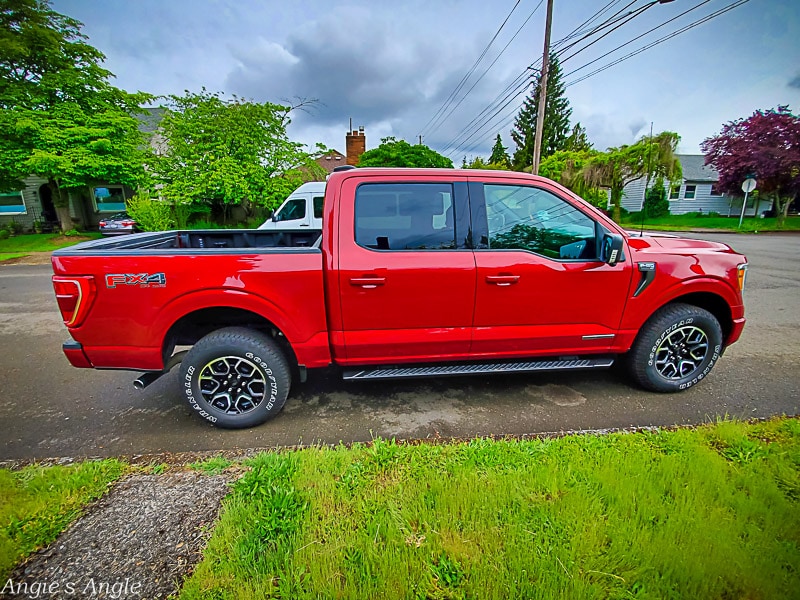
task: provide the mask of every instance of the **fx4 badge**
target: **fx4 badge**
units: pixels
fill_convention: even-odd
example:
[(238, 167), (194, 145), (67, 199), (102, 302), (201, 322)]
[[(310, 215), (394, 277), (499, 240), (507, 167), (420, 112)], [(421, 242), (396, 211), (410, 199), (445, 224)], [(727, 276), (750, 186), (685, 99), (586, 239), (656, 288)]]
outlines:
[(162, 287), (166, 285), (166, 278), (164, 272), (150, 274), (146, 273), (130, 274), (105, 274), (105, 280), (107, 288), (115, 288), (119, 285), (149, 287)]

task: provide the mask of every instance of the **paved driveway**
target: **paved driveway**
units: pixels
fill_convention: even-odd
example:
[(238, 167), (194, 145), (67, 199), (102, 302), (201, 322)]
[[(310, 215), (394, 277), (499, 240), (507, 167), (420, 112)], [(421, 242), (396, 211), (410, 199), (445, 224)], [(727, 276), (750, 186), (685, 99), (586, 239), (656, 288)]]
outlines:
[(664, 395), (640, 391), (614, 372), (546, 374), (373, 383), (343, 383), (332, 373), (313, 374), (308, 383), (295, 388), (280, 416), (258, 428), (242, 431), (220, 431), (198, 420), (181, 401), (175, 374), (165, 376), (141, 393), (132, 388), (133, 373), (73, 369), (59, 349), (66, 336), (51, 289), (49, 265), (0, 265), (0, 459), (126, 455), (188, 451), (225, 450), (298, 444), (364, 441), (376, 436), (407, 438), (521, 435), (568, 430), (699, 423), (725, 416), (745, 418), (800, 413), (800, 339), (797, 330), (800, 289), (800, 235), (765, 235), (747, 236), (700, 234), (704, 238), (725, 241), (747, 254), (751, 265), (746, 293), (748, 324), (740, 342), (731, 347), (705, 383), (682, 394)]

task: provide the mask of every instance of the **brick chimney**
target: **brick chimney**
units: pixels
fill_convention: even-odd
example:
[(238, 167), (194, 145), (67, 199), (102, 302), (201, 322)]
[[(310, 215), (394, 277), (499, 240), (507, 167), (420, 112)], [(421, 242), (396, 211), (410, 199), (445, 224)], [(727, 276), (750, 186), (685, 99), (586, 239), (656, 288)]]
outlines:
[(358, 130), (353, 130), (347, 133), (346, 138), (346, 164), (355, 166), (357, 164), (360, 157), (366, 150), (366, 140), (363, 126), (360, 126)]

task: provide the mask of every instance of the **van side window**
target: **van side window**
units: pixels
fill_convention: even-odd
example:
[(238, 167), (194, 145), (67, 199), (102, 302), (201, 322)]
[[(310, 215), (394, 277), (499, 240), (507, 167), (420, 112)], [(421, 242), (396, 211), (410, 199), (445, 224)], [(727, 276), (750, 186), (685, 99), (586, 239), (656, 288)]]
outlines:
[(275, 220), (279, 222), (283, 221), (296, 220), (305, 218), (306, 210), (306, 200), (303, 198), (297, 198), (287, 202), (277, 214)]
[(355, 200), (355, 235), (356, 243), (366, 248), (381, 250), (436, 250), (456, 248), (454, 223), (453, 184), (435, 183), (398, 183), (394, 184), (362, 184), (357, 188)]
[(313, 205), (313, 214), (314, 218), (321, 219), (323, 215), (324, 196), (319, 196), (317, 197), (313, 197), (312, 201)]
[(527, 250), (550, 258), (568, 260), (595, 260), (597, 253), (595, 238), (595, 221), (561, 198), (546, 190), (530, 186), (506, 185), (486, 185), (484, 187), (489, 236), (488, 244), (490, 249), (512, 249)]

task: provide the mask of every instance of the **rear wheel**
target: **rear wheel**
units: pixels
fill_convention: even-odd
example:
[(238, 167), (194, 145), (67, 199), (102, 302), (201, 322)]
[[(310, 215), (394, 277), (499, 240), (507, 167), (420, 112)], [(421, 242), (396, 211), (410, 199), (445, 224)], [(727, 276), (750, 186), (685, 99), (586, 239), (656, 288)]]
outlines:
[(674, 392), (683, 390), (697, 384), (708, 375), (718, 359), (722, 348), (722, 332), (719, 322), (710, 312), (692, 305), (678, 303), (665, 306), (654, 314), (641, 329), (627, 358), (630, 373), (641, 386), (651, 391), (664, 392)]
[(288, 363), (284, 354), (276, 342), (262, 333), (241, 327), (231, 327), (216, 331), (202, 338), (191, 348), (182, 362), (180, 373), (183, 392), (194, 413), (217, 426), (225, 428), (243, 428), (258, 425), (275, 416), (282, 409), (289, 391), (291, 379)]

